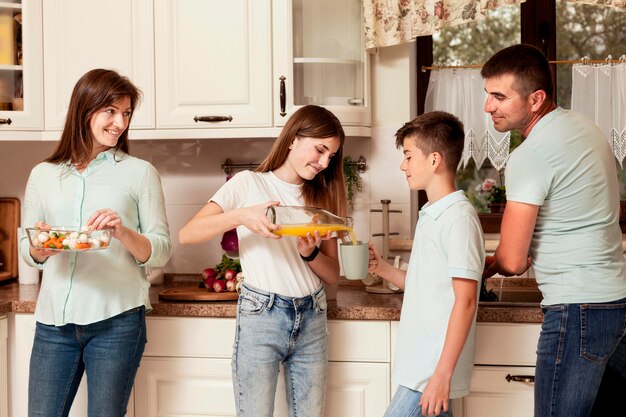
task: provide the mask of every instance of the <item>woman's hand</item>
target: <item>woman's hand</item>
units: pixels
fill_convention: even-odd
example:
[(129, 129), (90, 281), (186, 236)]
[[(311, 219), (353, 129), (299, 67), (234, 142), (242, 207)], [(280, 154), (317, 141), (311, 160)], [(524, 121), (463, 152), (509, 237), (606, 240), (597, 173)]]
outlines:
[[(58, 251), (53, 251), (48, 249), (40, 248), (35, 248), (30, 244), (29, 251), (32, 258), (38, 263), (43, 263), (50, 257), (55, 255), (59, 253)], [(35, 223), (34, 227), (38, 229), (43, 231), (52, 229), (50, 228), (52, 227), (43, 221), (39, 221)]]
[(87, 221), (86, 225), (91, 230), (101, 230), (107, 228), (113, 228), (113, 236), (120, 240), (120, 236), (124, 231), (124, 229), (121, 218), (117, 212), (107, 208), (96, 210)]
[(323, 240), (327, 240), (331, 238), (331, 232), (328, 232), (323, 236), (320, 235), (319, 231), (315, 230), (313, 234), (307, 232), (306, 236), (302, 237), (298, 237), (297, 244), (297, 248), (301, 256), (306, 257), (311, 255), (315, 247), (319, 245)]

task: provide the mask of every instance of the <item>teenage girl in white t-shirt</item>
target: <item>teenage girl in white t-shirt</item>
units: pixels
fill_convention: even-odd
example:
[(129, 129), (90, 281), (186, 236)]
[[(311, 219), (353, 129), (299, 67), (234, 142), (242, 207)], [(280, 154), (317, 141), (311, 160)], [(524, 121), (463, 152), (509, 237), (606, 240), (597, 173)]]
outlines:
[(304, 205), (324, 208), (340, 216), (345, 216), (346, 202), (342, 168), (342, 149), (345, 136), (339, 120), (329, 111), (319, 106), (310, 105), (301, 108), (292, 115), (274, 144), (270, 153), (255, 172), (244, 171), (236, 175), (217, 191), (207, 204), (181, 230), (179, 236), (182, 244), (204, 242), (236, 227), (239, 239), (239, 248), (244, 280), (238, 303), (236, 334), (232, 359), (234, 391), (238, 417), (272, 417), (279, 365), (283, 363), (289, 415), (318, 417), (324, 414), (327, 356), (326, 299), (321, 283), (333, 284), (340, 278), (336, 239), (316, 232), (301, 238), (281, 237), (272, 233), (278, 226), (270, 222), (264, 213), (269, 205)]

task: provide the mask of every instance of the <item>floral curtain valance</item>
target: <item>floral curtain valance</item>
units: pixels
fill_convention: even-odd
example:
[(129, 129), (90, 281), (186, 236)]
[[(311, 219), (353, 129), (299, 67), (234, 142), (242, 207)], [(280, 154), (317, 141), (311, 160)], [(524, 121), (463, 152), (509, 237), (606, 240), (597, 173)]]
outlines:
[[(396, 45), (408, 42), (419, 36), (431, 35), (441, 28), (454, 26), (484, 18), (487, 10), (494, 9), (507, 5), (523, 3), (527, 0), (364, 0), (365, 40), (365, 48), (370, 51), (380, 47)], [(579, 3), (618, 8), (626, 11), (626, 0), (564, 0), (573, 3)]]

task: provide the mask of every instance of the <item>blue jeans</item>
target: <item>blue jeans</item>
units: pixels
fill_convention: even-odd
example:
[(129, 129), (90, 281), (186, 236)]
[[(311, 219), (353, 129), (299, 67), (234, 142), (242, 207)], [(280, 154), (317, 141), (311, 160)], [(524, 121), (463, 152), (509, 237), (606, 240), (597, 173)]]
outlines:
[(64, 417), (68, 415), (84, 371), (87, 375), (88, 401), (88, 416), (93, 417), (121, 417), (125, 415), (133, 382), (143, 353), (146, 341), (145, 308), (141, 306), (106, 320), (87, 325), (68, 324), (63, 326), (45, 325), (37, 322), (34, 343), (30, 361), (28, 417)]
[[(563, 304), (543, 307), (544, 319), (538, 344), (535, 383), (535, 417), (590, 417), (595, 399), (604, 397), (600, 389), (603, 378), (610, 378), (622, 385), (620, 397), (604, 398), (605, 403), (597, 405), (604, 407), (613, 407), (617, 414), (594, 414), (598, 416), (608, 417), (612, 415), (625, 416), (623, 396), (625, 392), (626, 371), (623, 367), (626, 362), (626, 298), (620, 301), (592, 304)], [(619, 375), (615, 380), (614, 372)], [(619, 374), (623, 377), (620, 383)]]
[[(383, 417), (422, 417), (422, 408), (419, 404), (422, 394), (421, 392), (412, 390), (399, 384), (396, 392)], [(450, 409), (446, 412), (442, 412), (435, 417), (452, 417), (452, 412)]]
[(280, 363), (283, 363), (289, 413), (290, 417), (320, 417), (324, 415), (324, 409), (327, 371), (327, 343), (326, 296), (321, 286), (313, 295), (300, 298), (286, 297), (266, 292), (244, 284), (241, 291), (238, 303), (237, 324), (232, 363), (235, 401), (238, 417), (273, 417), (275, 395)]

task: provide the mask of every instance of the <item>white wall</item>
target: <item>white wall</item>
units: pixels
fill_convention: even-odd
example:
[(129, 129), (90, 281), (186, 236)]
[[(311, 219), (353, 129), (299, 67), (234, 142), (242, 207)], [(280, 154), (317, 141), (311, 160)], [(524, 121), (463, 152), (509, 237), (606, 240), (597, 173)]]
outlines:
[[(344, 153), (356, 159), (362, 155), (367, 159), (368, 170), (362, 175), (363, 191), (355, 196), (354, 209), (351, 214), (354, 218), (357, 237), (362, 240), (369, 240), (371, 233), (382, 232), (382, 218), (380, 213), (369, 213), (370, 208), (381, 208), (380, 199), (391, 199), (391, 208), (404, 210), (402, 214), (391, 214), (390, 230), (400, 232), (402, 237), (409, 237), (409, 193), (405, 178), (399, 169), (402, 155), (395, 147), (394, 132), (405, 122), (409, 120), (411, 102), (415, 101), (410, 79), (412, 71), (410, 67), (409, 44), (379, 50), (378, 54), (372, 56), (372, 78), (373, 118), (372, 139), (362, 138), (347, 138)], [(178, 244), (178, 231), (187, 220), (202, 207), (211, 196), (225, 181), (226, 177), (220, 166), (227, 157), (236, 162), (258, 162), (268, 153), (272, 143), (272, 139), (226, 139), (222, 140), (172, 140), (132, 141), (131, 154), (149, 161), (157, 168), (161, 175), (174, 250), (173, 256), (166, 268), (166, 272), (185, 273), (196, 273), (219, 262), (222, 253), (218, 239), (201, 245), (182, 246)], [(0, 197), (17, 197), (22, 200), (27, 179), (32, 167), (51, 154), (57, 142), (22, 142), (0, 141)], [(378, 247), (382, 247), (381, 238), (373, 238)]]

